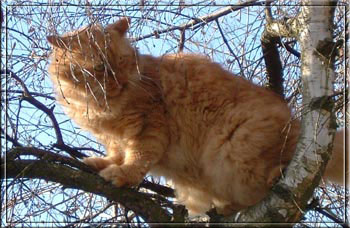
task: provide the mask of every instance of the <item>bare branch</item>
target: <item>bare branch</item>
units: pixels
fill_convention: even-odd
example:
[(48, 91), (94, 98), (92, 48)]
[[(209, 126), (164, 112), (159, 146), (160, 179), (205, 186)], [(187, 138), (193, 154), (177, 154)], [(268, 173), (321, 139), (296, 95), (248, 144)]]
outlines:
[(64, 143), (61, 131), (57, 120), (53, 112), (53, 108), (49, 109), (43, 104), (32, 96), (25, 84), (16, 74), (9, 70), (3, 71), (2, 69), (1, 73), (4, 74), (8, 74), (13, 78), (20, 84), (23, 89), (23, 95), (22, 99), (28, 102), (48, 115), (53, 125), (56, 134), (57, 140), (56, 144), (53, 145), (57, 148), (65, 151), (74, 157), (81, 158), (86, 157), (86, 155), (80, 152), (75, 149), (68, 146)]
[(193, 19), (188, 22), (178, 26), (169, 27), (165, 29), (161, 30), (157, 30), (150, 34), (145, 35), (132, 39), (133, 42), (145, 39), (151, 37), (155, 36), (159, 36), (161, 34), (176, 30), (180, 30), (181, 31), (185, 29), (185, 30), (193, 27), (197, 25), (204, 25), (210, 22), (215, 20), (220, 17), (224, 16), (230, 13), (241, 9), (245, 7), (252, 6), (256, 6), (265, 4), (265, 2), (260, 2), (257, 0), (249, 0), (247, 1), (237, 5), (232, 6), (228, 6), (223, 8), (208, 15), (203, 16), (195, 19)]
[(51, 162), (59, 162), (60, 164), (69, 165), (70, 167), (74, 167), (77, 168), (82, 171), (91, 173), (95, 173), (95, 171), (88, 166), (81, 162), (75, 159), (73, 159), (69, 157), (63, 156), (56, 153), (45, 150), (40, 149), (33, 147), (19, 147), (11, 149), (7, 152), (6, 157), (7, 161), (11, 160), (15, 160), (19, 158), (21, 156), (27, 155), (31, 155), (37, 157), (38, 159), (45, 160)]
[(178, 48), (178, 52), (182, 52), (184, 48), (185, 40), (186, 31), (187, 30), (183, 29), (180, 34), (180, 38)]
[(287, 42), (284, 42), (283, 41), (282, 46), (286, 48), (286, 50), (298, 58), (302, 57), (301, 56), (300, 52), (299, 52), (291, 47), (290, 44), (290, 43), (294, 43), (297, 41), (291, 41)]
[(96, 194), (107, 198), (110, 200), (118, 202), (141, 216), (146, 222), (170, 222), (171, 218), (165, 209), (164, 209), (156, 202), (149, 198), (148, 194), (143, 193), (127, 188), (117, 188), (113, 185), (105, 181), (98, 175), (74, 169), (65, 165), (53, 163), (44, 159), (38, 160), (9, 160), (5, 161), (1, 158), (1, 169), (4, 170), (6, 166), (6, 172), (1, 172), (1, 178), (36, 178), (56, 182), (61, 184), (66, 188), (78, 189)]
[(261, 45), (265, 62), (267, 74), (268, 82), (268, 88), (269, 88), (278, 94), (282, 97), (284, 97), (283, 78), (283, 74), (282, 65), (277, 45), (281, 42), (280, 37), (276, 36), (270, 34), (268, 28), (272, 22), (273, 24), (275, 19), (273, 19), (270, 6), (270, 2), (268, 2), (265, 9), (265, 12), (267, 24), (265, 25), (265, 29), (261, 38)]
[(239, 59), (235, 53), (232, 49), (230, 45), (229, 45), (225, 35), (224, 34), (219, 23), (217, 19), (215, 20), (217, 25), (222, 38), (223, 38), (223, 40), (225, 44), (234, 58), (235, 58), (239, 66), (240, 70), (240, 75), (243, 77), (245, 77), (243, 68)]
[(174, 198), (175, 196), (175, 194), (173, 189), (165, 186), (160, 185), (144, 180), (139, 186), (150, 190), (155, 192), (166, 197), (170, 197)]
[(6, 136), (4, 136), (4, 137), (7, 142), (7, 140), (9, 141), (15, 146), (20, 147), (24, 146), (21, 144), (15, 139), (10, 136), (1, 128), (1, 133)]

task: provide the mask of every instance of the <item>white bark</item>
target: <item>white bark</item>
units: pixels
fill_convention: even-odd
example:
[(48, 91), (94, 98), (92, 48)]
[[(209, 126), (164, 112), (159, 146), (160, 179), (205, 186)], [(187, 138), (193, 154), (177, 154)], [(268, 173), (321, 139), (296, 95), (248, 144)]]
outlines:
[[(332, 45), (332, 22), (334, 10), (329, 4), (332, 1), (325, 1), (326, 6), (311, 6), (320, 4), (320, 0), (316, 1), (306, 1), (299, 16), (299, 23), (301, 27), (299, 35), (299, 41), (302, 51), (301, 59), (302, 63), (301, 70), (302, 74), (301, 77), (303, 85), (303, 104), (305, 112), (302, 119), (302, 134), (297, 147), (297, 153), (293, 160), (305, 160), (306, 169), (318, 170), (321, 166), (323, 160), (322, 157), (327, 157), (328, 149), (332, 144), (334, 129), (331, 123), (333, 113), (331, 107), (333, 102), (327, 98), (333, 94), (333, 83), (334, 75), (333, 62), (328, 53), (324, 53), (326, 48)], [(305, 178), (304, 175), (313, 178), (310, 172), (306, 172), (301, 171), (296, 177)], [(296, 178), (290, 177), (285, 180), (289, 182)], [(293, 180), (299, 182), (303, 180)]]

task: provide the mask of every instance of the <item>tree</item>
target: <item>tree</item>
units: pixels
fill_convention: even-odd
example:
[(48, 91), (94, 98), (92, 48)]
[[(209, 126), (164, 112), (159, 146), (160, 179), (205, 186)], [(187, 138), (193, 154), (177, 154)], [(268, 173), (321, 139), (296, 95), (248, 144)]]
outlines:
[[(2, 32), (1, 89), (1, 102), (2, 138), (1, 167), (3, 171), (1, 176), (2, 198), (2, 225), (23, 224), (27, 226), (43, 222), (50, 222), (56, 225), (79, 226), (85, 223), (105, 224), (118, 222), (127, 223), (131, 226), (147, 226), (155, 222), (169, 223), (173, 222), (184, 223), (203, 221), (218, 222), (276, 222), (290, 222), (299, 226), (306, 226), (312, 222), (327, 224), (331, 222), (342, 225), (344, 217), (344, 189), (337, 186), (323, 186), (314, 192), (327, 161), (327, 149), (332, 142), (331, 132), (335, 129), (333, 114), (338, 117), (338, 123), (344, 127), (344, 117), (341, 111), (346, 101), (344, 78), (346, 57), (344, 47), (349, 41), (345, 21), (347, 10), (345, 1), (324, 1), (320, 4), (327, 7), (315, 7), (321, 2), (303, 1), (302, 6), (286, 1), (282, 2), (250, 0), (232, 6), (218, 5), (226, 3), (219, 1), (198, 1), (192, 5), (187, 5), (182, 1), (171, 3), (146, 1), (118, 2), (103, 0), (93, 3), (85, 2), (64, 2), (49, 4), (40, 2), (24, 3), (20, 1), (4, 3), (5, 17)], [(175, 202), (173, 189), (162, 179), (150, 177), (135, 189), (117, 188), (106, 182), (79, 160), (83, 157), (103, 154), (103, 147), (95, 141), (91, 135), (82, 131), (64, 115), (60, 107), (55, 105), (54, 95), (47, 75), (48, 56), (50, 49), (45, 39), (46, 35), (66, 32), (94, 22), (106, 24), (126, 15), (132, 18), (130, 35), (141, 52), (156, 55), (180, 51), (204, 53), (228, 69), (259, 84), (268, 86), (287, 100), (297, 116), (302, 117), (304, 125), (303, 139), (299, 142), (295, 158), (287, 169), (285, 176), (276, 185), (264, 201), (236, 215), (225, 217), (217, 215), (214, 210), (208, 213), (209, 218), (198, 218), (191, 220), (183, 207)], [(302, 146), (312, 142), (315, 131), (322, 131), (317, 137), (318, 145), (310, 149)], [(295, 174), (295, 170), (308, 172)], [(315, 159), (303, 160), (307, 156)]]

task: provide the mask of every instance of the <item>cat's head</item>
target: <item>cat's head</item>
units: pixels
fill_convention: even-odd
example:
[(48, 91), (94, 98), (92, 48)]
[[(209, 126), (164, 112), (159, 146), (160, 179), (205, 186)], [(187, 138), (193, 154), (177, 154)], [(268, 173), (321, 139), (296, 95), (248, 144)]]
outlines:
[(137, 53), (125, 36), (130, 24), (130, 19), (126, 18), (122, 18), (116, 22), (105, 27), (98, 25), (91, 25), (81, 29), (67, 33), (62, 36), (48, 36), (46, 40), (51, 44), (53, 51), (51, 55), (51, 63), (49, 70), (52, 79), (56, 85), (65, 85), (74, 84), (74, 88), (84, 90), (93, 95), (102, 95), (102, 93), (107, 93), (107, 96), (115, 96), (127, 81), (130, 74), (136, 70), (136, 63)]

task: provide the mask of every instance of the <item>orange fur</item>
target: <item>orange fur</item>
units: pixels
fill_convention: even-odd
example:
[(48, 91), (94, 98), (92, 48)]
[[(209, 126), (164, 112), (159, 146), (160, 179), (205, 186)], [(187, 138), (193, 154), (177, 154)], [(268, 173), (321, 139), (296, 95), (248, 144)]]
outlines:
[(125, 35), (129, 23), (128, 19), (124, 18), (104, 29), (96, 25), (59, 37), (51, 36), (47, 39), (53, 45), (52, 63), (49, 70), (57, 91), (58, 99), (69, 116), (84, 129), (93, 133), (106, 148), (107, 156), (103, 158), (94, 157), (86, 158), (84, 162), (98, 170), (100, 175), (117, 186), (128, 186), (137, 185), (148, 172), (165, 177), (173, 182), (180, 202), (185, 204), (191, 213), (203, 213), (214, 206), (222, 213), (235, 211), (257, 203), (265, 196), (276, 179), (292, 157), (299, 132), (299, 121), (293, 121), (290, 110), (285, 101), (275, 94), (225, 70), (219, 65), (202, 56), (183, 53), (163, 56), (158, 58), (146, 55), (140, 55), (130, 44)]

